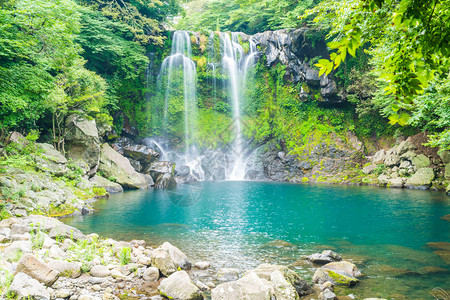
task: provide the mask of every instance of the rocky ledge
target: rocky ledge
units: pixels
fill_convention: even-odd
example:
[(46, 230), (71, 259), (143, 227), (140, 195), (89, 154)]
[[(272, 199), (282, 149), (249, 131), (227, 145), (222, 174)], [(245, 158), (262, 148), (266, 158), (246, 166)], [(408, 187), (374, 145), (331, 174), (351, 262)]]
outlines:
[(38, 215), (30, 215), (29, 217), (4, 219), (0, 224), (0, 292), (3, 298), (32, 299), (69, 299), (74, 300), (117, 299), (125, 297), (129, 299), (172, 299), (189, 300), (210, 298), (214, 300), (247, 299), (276, 299), (292, 300), (315, 297), (319, 299), (338, 299), (333, 291), (336, 285), (353, 286), (358, 283), (361, 273), (353, 263), (343, 260), (339, 254), (329, 250), (302, 258), (315, 264), (316, 268), (312, 285), (292, 270), (285, 266), (264, 264), (239, 276), (240, 271), (232, 268), (220, 268), (211, 281), (204, 282), (205, 275), (211, 267), (211, 263), (202, 261), (192, 264), (191, 260), (179, 249), (167, 242), (156, 248), (146, 245), (146, 241), (136, 240), (126, 242), (109, 239), (102, 239), (96, 234), (85, 235), (77, 229), (64, 224), (56, 219)]

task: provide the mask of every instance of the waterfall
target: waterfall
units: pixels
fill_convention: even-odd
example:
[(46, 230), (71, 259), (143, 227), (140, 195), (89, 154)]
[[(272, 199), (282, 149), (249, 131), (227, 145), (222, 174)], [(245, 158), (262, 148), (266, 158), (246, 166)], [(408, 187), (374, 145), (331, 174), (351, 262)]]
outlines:
[[(202, 76), (207, 73), (205, 82), (209, 85), (207, 89), (200, 90), (203, 99), (207, 99), (210, 109), (220, 101), (230, 105), (231, 111), (229, 116), (232, 121), (229, 131), (232, 141), (229, 145), (224, 145), (219, 149), (197, 149), (195, 141), (197, 126), (197, 112), (198, 108), (196, 96), (197, 73), (196, 65), (192, 59), (191, 41), (190, 34), (185, 31), (176, 31), (173, 36), (171, 54), (163, 61), (160, 72), (158, 85), (161, 92), (165, 88), (160, 107), (163, 106), (162, 123), (162, 135), (147, 140), (148, 145), (158, 149), (162, 152), (161, 159), (168, 160), (175, 162), (180, 174), (185, 174), (189, 169), (189, 180), (240, 180), (245, 179), (247, 150), (243, 136), (242, 109), (244, 93), (251, 68), (254, 64), (258, 54), (256, 45), (254, 41), (239, 33), (211, 33), (208, 39), (205, 55), (206, 59), (206, 73), (198, 73)], [(178, 137), (184, 128), (184, 152), (171, 146)], [(184, 124), (181, 124), (181, 114), (173, 115), (180, 112), (180, 106), (184, 104)], [(243, 44), (240, 39), (247, 39), (248, 44)]]
[[(196, 82), (196, 66), (194, 62), (191, 58), (192, 54), (190, 37), (188, 32), (184, 31), (176, 31), (173, 37), (172, 44), (171, 55), (164, 60), (161, 67), (160, 78), (167, 78), (164, 105), (163, 128), (166, 132), (172, 124), (169, 119), (169, 106), (171, 103), (171, 98), (177, 96), (182, 90), (184, 99), (184, 140), (186, 153), (189, 153), (189, 144), (193, 143), (193, 139), (197, 124)], [(181, 77), (183, 81), (181, 85), (179, 81)]]

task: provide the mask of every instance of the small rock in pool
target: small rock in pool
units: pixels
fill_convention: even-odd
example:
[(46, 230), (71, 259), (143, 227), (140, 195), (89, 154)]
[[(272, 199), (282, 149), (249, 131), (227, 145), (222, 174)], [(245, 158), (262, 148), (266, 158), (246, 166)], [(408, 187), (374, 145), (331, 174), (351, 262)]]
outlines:
[(206, 261), (202, 261), (200, 262), (196, 262), (194, 266), (198, 269), (203, 270), (208, 269), (210, 267), (210, 263)]

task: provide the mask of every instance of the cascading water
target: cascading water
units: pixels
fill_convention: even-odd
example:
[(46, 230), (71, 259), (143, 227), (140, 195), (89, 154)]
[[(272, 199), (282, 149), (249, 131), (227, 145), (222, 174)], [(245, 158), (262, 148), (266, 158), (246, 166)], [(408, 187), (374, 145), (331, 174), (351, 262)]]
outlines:
[[(161, 67), (160, 76), (160, 80), (164, 78), (167, 79), (164, 106), (163, 127), (167, 134), (168, 127), (172, 125), (169, 119), (169, 106), (173, 97), (178, 96), (181, 88), (184, 98), (184, 137), (186, 155), (189, 151), (189, 145), (192, 141), (197, 125), (196, 81), (196, 66), (194, 62), (191, 58), (192, 54), (190, 37), (188, 32), (184, 31), (176, 31), (173, 37), (171, 55), (164, 60)], [(182, 85), (179, 81), (181, 76), (183, 80)]]
[[(163, 127), (163, 135), (147, 140), (148, 145), (162, 152), (161, 159), (176, 162), (178, 174), (184, 174), (188, 171), (188, 180), (240, 180), (245, 178), (246, 172), (246, 164), (244, 138), (242, 133), (241, 114), (241, 107), (249, 71), (254, 64), (257, 54), (256, 44), (251, 39), (245, 41), (249, 43), (247, 54), (241, 43), (242, 35), (238, 33), (211, 33), (206, 51), (207, 63), (206, 68), (210, 75), (207, 80), (207, 84), (209, 84), (207, 98), (214, 104), (221, 99), (228, 99), (231, 107), (233, 124), (230, 128), (229, 134), (234, 138), (231, 144), (218, 150), (203, 149), (201, 153), (197, 152), (194, 136), (197, 129), (196, 76), (196, 65), (191, 58), (191, 39), (189, 33), (184, 31), (176, 31), (173, 37), (171, 55), (163, 61), (159, 77), (159, 88), (165, 87), (164, 100)], [(174, 116), (173, 110), (180, 107), (181, 98), (184, 103), (184, 152), (173, 149), (170, 141), (175, 130), (171, 131), (178, 124), (176, 132), (180, 133), (180, 122)]]

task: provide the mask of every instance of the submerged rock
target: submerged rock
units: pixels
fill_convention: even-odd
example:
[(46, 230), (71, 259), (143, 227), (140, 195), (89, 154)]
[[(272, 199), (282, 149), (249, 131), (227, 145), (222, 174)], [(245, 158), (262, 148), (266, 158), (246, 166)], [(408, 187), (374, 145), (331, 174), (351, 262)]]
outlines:
[(230, 281), (237, 280), (239, 277), (239, 270), (235, 268), (223, 268), (219, 269), (216, 275), (217, 279), (220, 281)]
[(190, 279), (188, 274), (184, 271), (177, 271), (164, 280), (162, 280), (158, 288), (160, 294), (170, 299), (189, 300), (203, 300), (203, 295), (198, 287), (194, 285)]

